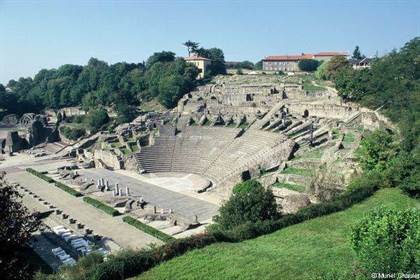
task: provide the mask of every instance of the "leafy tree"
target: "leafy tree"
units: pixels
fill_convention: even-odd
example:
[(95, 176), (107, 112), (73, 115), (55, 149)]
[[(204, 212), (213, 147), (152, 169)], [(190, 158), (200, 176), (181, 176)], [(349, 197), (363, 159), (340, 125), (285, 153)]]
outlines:
[(158, 99), (160, 103), (169, 108), (174, 106), (175, 105), (177, 100), (183, 95), (183, 80), (181, 76), (177, 75), (172, 75), (174, 76), (167, 76), (160, 80), (159, 85), (159, 91), (160, 93)]
[(32, 233), (38, 230), (40, 223), (35, 217), (35, 216), (29, 213), (27, 209), (19, 200), (20, 196), (17, 191), (0, 179), (0, 257), (0, 272), (3, 279), (14, 279), (19, 280), (32, 278), (32, 272), (30, 267), (27, 262), (26, 257), (21, 254), (23, 248), (30, 238)]
[(222, 50), (218, 48), (213, 48), (207, 49), (203, 48), (199, 48), (198, 50), (197, 48), (197, 54), (203, 57), (207, 58), (211, 60), (211, 64), (209, 66), (207, 71), (206, 71), (208, 76), (214, 76), (220, 74), (226, 74), (226, 67), (225, 63), (224, 54)]
[(260, 183), (254, 180), (250, 180), (236, 185), (230, 198), (219, 210), (219, 215), (214, 218), (214, 219), (218, 226), (225, 230), (232, 229), (247, 222), (254, 222), (278, 218), (279, 214), (277, 210), (277, 205), (271, 190), (269, 189), (266, 190)]
[(365, 56), (361, 54), (359, 47), (360, 46), (356, 46), (353, 52), (352, 57), (354, 59), (360, 60), (361, 59), (365, 58)]
[(136, 116), (136, 107), (134, 106), (129, 105), (123, 102), (118, 104), (117, 104), (116, 108), (117, 114), (117, 122), (121, 124), (124, 123), (131, 122)]
[(317, 69), (314, 74), (316, 79), (325, 80), (327, 80), (327, 70), (326, 70), (328, 62), (322, 62), (321, 60), (319, 67), (318, 65)]
[(327, 63), (326, 67), (325, 72), (327, 79), (334, 79), (339, 71), (344, 68), (349, 66), (349, 63), (345, 57), (341, 56), (337, 56), (330, 59), (330, 60), (325, 63)]
[(397, 145), (393, 136), (388, 132), (384, 130), (376, 130), (365, 137), (361, 142), (359, 147), (356, 152), (358, 157), (358, 160), (361, 166), (364, 171), (384, 171), (389, 165), (391, 160), (397, 153)]
[(199, 44), (200, 43), (189, 41), (191, 40), (189, 40), (182, 44), (186, 47), (187, 47), (188, 52), (188, 56), (192, 55), (190, 54), (196, 52), (197, 48), (198, 50)]
[(175, 106), (180, 97), (194, 88), (197, 75), (198, 75), (198, 69), (193, 65), (178, 57), (174, 62), (158, 62), (153, 65), (146, 71), (145, 78), (146, 90), (140, 95), (143, 97), (157, 97), (161, 104), (168, 108)]
[(356, 253), (360, 265), (368, 276), (373, 272), (394, 273), (417, 273), (420, 266), (420, 258), (419, 254), (420, 248), (420, 213), (419, 209), (413, 208), (399, 211), (381, 207), (369, 213), (352, 228), (351, 239), (352, 246)]
[(304, 60), (299, 61), (298, 66), (301, 71), (311, 72), (316, 71), (319, 65), (319, 61), (318, 60), (310, 59), (302, 59)]
[[(378, 138), (380, 144), (372, 146), (379, 148), (380, 153), (375, 155), (374, 150), (364, 150), (368, 155), (371, 151), (375, 156), (369, 158), (371, 163), (365, 162), (364, 165), (379, 167), (384, 177), (384, 183), (391, 186), (398, 186), (411, 195), (420, 196), (420, 170), (418, 166), (420, 158), (420, 109), (420, 97), (419, 93), (420, 83), (420, 70), (419, 66), (420, 48), (420, 37), (417, 37), (407, 43), (398, 51), (396, 50), (380, 58), (375, 59), (369, 69), (359, 70), (354, 70), (349, 67), (341, 67), (334, 77), (334, 81), (340, 95), (349, 100), (358, 102), (362, 105), (375, 109), (379, 109), (400, 127), (399, 131), (402, 137), (398, 147), (389, 147)], [(379, 157), (382, 163), (376, 165)]]
[(236, 65), (235, 66), (236, 69), (246, 69), (250, 70), (254, 69), (254, 64), (250, 61), (245, 60), (245, 61), (240, 62)]
[(257, 70), (262, 70), (263, 66), (263, 61), (262, 60), (258, 61), (256, 64), (255, 62), (254, 69)]
[(76, 140), (85, 135), (86, 133), (85, 129), (81, 128), (72, 128), (67, 126), (64, 126), (60, 127), (61, 134), (62, 133), (63, 133), (65, 137), (71, 140)]
[(109, 117), (106, 110), (102, 108), (98, 108), (100, 109), (93, 109), (89, 111), (85, 119), (86, 123), (90, 130), (95, 131), (93, 132), (98, 131), (101, 127), (109, 122)]
[(146, 63), (146, 68), (150, 68), (154, 64), (158, 62), (173, 62), (175, 59), (175, 53), (166, 51), (161, 51), (163, 52), (157, 52), (153, 54), (153, 55), (149, 57)]

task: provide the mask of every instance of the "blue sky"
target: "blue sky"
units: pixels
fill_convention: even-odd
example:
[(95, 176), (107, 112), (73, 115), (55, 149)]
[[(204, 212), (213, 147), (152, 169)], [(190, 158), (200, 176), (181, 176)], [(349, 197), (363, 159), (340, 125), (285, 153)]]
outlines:
[(256, 61), (268, 55), (324, 51), (352, 51), (357, 44), (366, 55), (382, 54), (399, 47), (409, 40), (420, 35), (420, 1), (279, 1), (257, 0), (227, 1), (191, 1), (76, 1), (10, 1), (0, 0), (0, 83), (6, 83), (10, 79), (33, 75), (43, 68), (53, 68), (66, 63), (85, 65), (90, 57), (96, 57), (111, 63), (122, 61), (131, 62), (139, 62), (144, 60), (155, 51), (170, 50), (181, 56), (187, 53), (181, 43), (189, 39), (198, 42), (205, 47), (219, 47), (224, 50), (226, 59), (231, 61), (246, 60)]

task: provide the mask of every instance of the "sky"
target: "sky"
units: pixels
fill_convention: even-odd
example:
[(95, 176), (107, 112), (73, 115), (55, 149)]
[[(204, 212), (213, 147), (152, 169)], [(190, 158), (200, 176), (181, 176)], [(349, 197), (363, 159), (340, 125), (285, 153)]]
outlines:
[(123, 1), (55, 0), (12, 1), (0, 0), (0, 83), (6, 84), (11, 79), (33, 76), (43, 68), (56, 68), (63, 64), (74, 64), (85, 65), (92, 56), (110, 63), (121, 62), (140, 62), (146, 60), (153, 52), (166, 50), (175, 52), (179, 56), (186, 56), (186, 48), (181, 44), (188, 40), (199, 42), (202, 47), (217, 47), (223, 49), (226, 61), (237, 61), (248, 60), (255, 62), (269, 55), (308, 53), (322, 51), (346, 51), (351, 53), (357, 44), (366, 56), (382, 55), (420, 35), (420, 0), (394, 1), (360, 1), (356, 0), (318, 1), (245, 0), (237, 1), (221, 0)]

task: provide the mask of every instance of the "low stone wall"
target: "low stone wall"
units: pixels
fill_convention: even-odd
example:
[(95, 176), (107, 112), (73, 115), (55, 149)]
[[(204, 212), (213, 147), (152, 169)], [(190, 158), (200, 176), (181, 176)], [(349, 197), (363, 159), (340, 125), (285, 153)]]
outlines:
[(354, 108), (350, 106), (339, 105), (337, 104), (313, 104), (298, 103), (294, 104), (289, 104), (288, 107), (290, 112), (299, 114), (302, 116), (314, 116), (323, 118), (336, 119), (342, 120), (350, 117), (356, 112), (358, 108)]

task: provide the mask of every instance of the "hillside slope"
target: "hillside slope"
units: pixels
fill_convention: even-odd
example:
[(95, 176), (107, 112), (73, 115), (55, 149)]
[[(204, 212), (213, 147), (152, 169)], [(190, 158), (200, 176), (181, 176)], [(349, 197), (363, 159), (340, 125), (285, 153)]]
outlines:
[(221, 243), (209, 246), (203, 249), (193, 251), (165, 263), (141, 275), (136, 279), (307, 279), (311, 276), (335, 269), (342, 271), (351, 271), (354, 263), (354, 256), (349, 243), (349, 234), (351, 226), (357, 222), (368, 211), (380, 205), (401, 209), (409, 207), (420, 207), (420, 202), (410, 198), (397, 189), (383, 189), (374, 194), (371, 198), (344, 211), (318, 218), (280, 230), (272, 234), (235, 244)]

